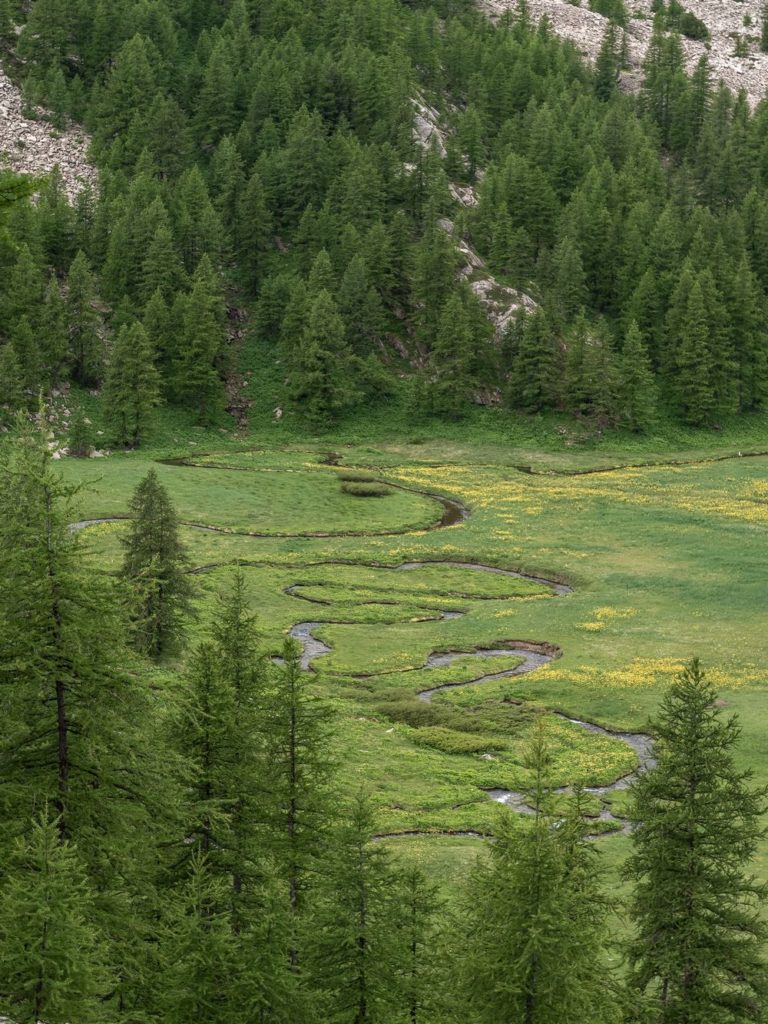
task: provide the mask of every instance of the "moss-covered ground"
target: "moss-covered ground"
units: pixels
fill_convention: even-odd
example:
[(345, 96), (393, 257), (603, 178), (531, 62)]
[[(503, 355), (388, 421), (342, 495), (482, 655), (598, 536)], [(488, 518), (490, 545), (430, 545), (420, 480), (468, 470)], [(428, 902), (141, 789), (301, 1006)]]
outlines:
[[(482, 842), (438, 833), (492, 831), (498, 810), (483, 790), (524, 786), (521, 752), (535, 719), (543, 716), (555, 750), (553, 783), (606, 784), (632, 770), (637, 756), (620, 740), (592, 734), (552, 713), (558, 711), (617, 730), (643, 731), (666, 685), (687, 658), (700, 655), (727, 706), (740, 714), (743, 731), (739, 757), (765, 784), (768, 774), (768, 457), (739, 457), (738, 448), (700, 442), (677, 450), (539, 448), (453, 439), (405, 443), (238, 443), (228, 438), (217, 447), (209, 436), (187, 455), (196, 466), (157, 464), (154, 452), (61, 462), (66, 479), (88, 483), (81, 496), (82, 518), (126, 515), (131, 489), (154, 464), (187, 525), (183, 532), (195, 574), (200, 629), (213, 595), (241, 561), (268, 650), (276, 654), (289, 628), (302, 621), (320, 623), (314, 633), (333, 650), (315, 662), (313, 682), (338, 708), (341, 777), (349, 790), (365, 784), (377, 799), (381, 832), (435, 832), (435, 836), (393, 838), (399, 849), (449, 880), (463, 874)], [(467, 682), (517, 665), (516, 654), (487, 661), (471, 652), (517, 641), (554, 644), (563, 656), (530, 674), (447, 690), (425, 704), (417, 693), (448, 682)], [(90, 527), (82, 536), (89, 555), (108, 569), (119, 564), (122, 523)], [(361, 498), (341, 492), (338, 468), (362, 467), (397, 487), (385, 497)], [(403, 563), (440, 561), (501, 567), (571, 584), (573, 593), (558, 596), (544, 584), (444, 564), (398, 569)], [(442, 506), (419, 491), (450, 496), (468, 506), (468, 520), (434, 530)], [(627, 839), (617, 834), (600, 841), (608, 862), (616, 866), (624, 855)], [(442, 650), (468, 653), (448, 667), (425, 667), (429, 655)], [(764, 849), (756, 870), (768, 877), (768, 847)], [(620, 814), (623, 793), (610, 795)]]

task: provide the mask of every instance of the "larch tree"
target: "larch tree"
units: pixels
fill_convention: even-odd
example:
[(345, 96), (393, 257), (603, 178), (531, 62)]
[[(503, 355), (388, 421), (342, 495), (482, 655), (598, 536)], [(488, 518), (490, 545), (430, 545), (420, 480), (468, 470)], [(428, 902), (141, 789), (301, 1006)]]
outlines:
[(5, 863), (0, 891), (0, 1009), (10, 1014), (18, 1024), (69, 1024), (73, 1021), (96, 1024), (113, 1019), (109, 1008), (105, 1008), (102, 1001), (114, 984), (108, 968), (105, 945), (94, 922), (95, 897), (87, 873), (74, 844), (60, 838), (58, 822), (42, 814), (34, 819), (27, 836), (16, 840)]
[(284, 886), (291, 913), (297, 915), (302, 908), (306, 888), (316, 871), (332, 817), (330, 787), (333, 774), (333, 763), (330, 751), (332, 724), (330, 709), (310, 691), (310, 676), (302, 671), (300, 651), (294, 641), (286, 641), (282, 654), (282, 665), (274, 671), (265, 695), (264, 712), (266, 786), (262, 804), (265, 815), (266, 837), (274, 856), (278, 874)]
[(346, 813), (323, 866), (322, 887), (313, 917), (306, 968), (327, 1021), (342, 1024), (374, 1024), (391, 1019), (404, 1005), (399, 981), (404, 957), (398, 926), (399, 906), (396, 901), (395, 872), (389, 853), (383, 844), (372, 842), (374, 819), (370, 801), (359, 795)]
[(560, 1024), (563, 1020), (618, 1024), (618, 1005), (606, 977), (604, 946), (607, 936), (607, 903), (601, 892), (596, 853), (584, 838), (585, 827), (577, 804), (556, 826), (547, 779), (552, 763), (542, 730), (532, 740), (525, 759), (532, 781), (527, 800), (535, 812), (530, 819), (507, 812), (500, 821), (488, 860), (480, 862), (465, 894), (464, 923), (459, 942), (466, 951), (461, 968), (461, 988), (468, 1012), (479, 1022), (519, 1021), (523, 1024)]
[(140, 323), (122, 326), (115, 341), (108, 368), (104, 389), (104, 402), (118, 442), (133, 447), (139, 447), (150, 412), (160, 402), (160, 381), (158, 372), (154, 364), (154, 357), (146, 331)]
[(83, 386), (93, 386), (102, 378), (104, 347), (100, 332), (100, 318), (95, 306), (98, 300), (95, 278), (84, 253), (79, 250), (69, 269), (65, 302), (65, 313), (68, 337), (69, 356), (74, 379)]
[(629, 944), (631, 989), (642, 1001), (650, 1024), (732, 1024), (762, 1020), (768, 1001), (768, 975), (763, 954), (767, 933), (761, 910), (767, 889), (750, 874), (751, 863), (764, 830), (761, 820), (767, 792), (752, 785), (752, 773), (738, 768), (734, 759), (740, 731), (736, 716), (725, 716), (698, 660), (694, 659), (671, 685), (651, 725), (655, 740), (656, 766), (639, 777), (633, 787), (633, 851), (625, 870), (634, 887), (630, 908), (633, 933)]
[(137, 487), (130, 501), (131, 522), (126, 537), (123, 541), (124, 556), (121, 574), (131, 590), (130, 611), (136, 645), (139, 650), (153, 657), (158, 657), (177, 648), (185, 635), (185, 619), (189, 612), (192, 589), (186, 573), (188, 563), (185, 549), (180, 539), (178, 516), (167, 490), (160, 481), (155, 470), (151, 469)]
[(622, 419), (632, 431), (641, 432), (651, 427), (657, 416), (658, 393), (651, 368), (650, 361), (642, 336), (636, 322), (632, 320), (625, 337), (619, 363), (618, 411)]
[(420, 404), (425, 410), (437, 415), (457, 419), (466, 410), (472, 387), (472, 365), (475, 352), (472, 325), (465, 298), (461, 294), (455, 293), (448, 298), (440, 318), (430, 355), (429, 371), (421, 382), (422, 395)]
[(292, 365), (289, 387), (289, 397), (292, 405), (309, 423), (322, 427), (337, 418), (340, 412), (354, 402), (359, 396), (354, 377), (352, 354), (347, 342), (344, 324), (335, 301), (329, 292), (324, 289), (309, 300), (306, 318), (301, 335), (293, 340), (290, 356)]
[[(83, 557), (79, 531), (70, 528), (80, 517), (73, 502), (75, 489), (63, 483), (52, 463), (45, 438), (36, 430), (25, 429), (3, 458), (0, 474), (0, 712), (3, 723), (0, 754), (4, 820), (9, 824), (0, 843), (5, 849), (11, 835), (28, 835), (33, 814), (46, 804), (53, 810), (60, 841), (75, 841), (98, 901), (96, 907), (105, 936), (132, 959), (142, 943), (134, 927), (146, 896), (148, 862), (174, 802), (172, 765), (165, 755), (161, 766), (156, 743), (157, 723), (149, 690), (133, 665), (114, 583)], [(121, 983), (129, 986), (137, 982), (126, 958)]]

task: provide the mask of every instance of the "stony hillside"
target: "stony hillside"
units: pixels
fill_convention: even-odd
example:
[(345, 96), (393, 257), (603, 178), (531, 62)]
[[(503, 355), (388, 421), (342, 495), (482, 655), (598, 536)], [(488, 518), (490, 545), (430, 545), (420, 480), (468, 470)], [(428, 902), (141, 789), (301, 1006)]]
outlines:
[[(763, 98), (768, 87), (768, 55), (759, 51), (759, 37), (762, 0), (685, 0), (684, 6), (707, 25), (712, 38), (708, 43), (682, 38), (689, 69), (693, 69), (702, 55), (708, 55), (714, 81), (722, 80), (734, 92), (744, 88), (753, 106)], [(534, 19), (548, 18), (556, 34), (572, 41), (587, 58), (595, 59), (608, 21), (588, 8), (586, 0), (579, 7), (565, 0), (528, 0), (528, 9)], [(633, 0), (627, 4), (631, 17), (627, 32), (627, 50), (630, 67), (624, 75), (624, 86), (629, 89), (637, 88), (640, 80), (640, 68), (652, 34), (651, 0)], [(519, 7), (519, 0), (480, 0), (481, 7), (493, 18)], [(748, 54), (741, 57), (734, 55), (739, 41)]]
[(19, 89), (0, 68), (0, 165), (19, 173), (40, 176), (48, 174), (58, 165), (68, 196), (72, 199), (89, 183), (96, 181), (96, 171), (88, 159), (89, 138), (81, 129), (58, 132), (44, 119), (42, 111), (39, 119), (31, 119), (25, 115), (23, 98)]

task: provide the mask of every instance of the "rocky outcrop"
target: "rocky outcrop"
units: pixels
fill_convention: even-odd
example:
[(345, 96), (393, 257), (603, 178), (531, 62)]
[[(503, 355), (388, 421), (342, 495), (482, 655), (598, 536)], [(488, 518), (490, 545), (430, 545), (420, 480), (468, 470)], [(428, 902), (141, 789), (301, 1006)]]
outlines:
[[(536, 308), (536, 302), (526, 294), (502, 284), (491, 274), (483, 260), (465, 239), (457, 235), (453, 221), (446, 218), (440, 221), (440, 225), (453, 240), (461, 260), (459, 276), (465, 279), (483, 307), (499, 338), (503, 335), (510, 322), (521, 309), (530, 311)], [(443, 158), (446, 154), (447, 129), (441, 123), (439, 113), (420, 96), (414, 100), (415, 115), (413, 133), (416, 143), (426, 149), (435, 147)], [(451, 182), (448, 187), (454, 199), (465, 208), (476, 207), (478, 200), (475, 187)]]
[(68, 198), (73, 201), (87, 184), (96, 185), (97, 171), (88, 159), (90, 139), (80, 128), (58, 132), (42, 118), (36, 121), (25, 116), (21, 91), (0, 68), (0, 165), (17, 173), (39, 177), (49, 174), (55, 167), (59, 168)]
[[(763, 98), (768, 90), (768, 54), (760, 53), (759, 44), (762, 0), (684, 0), (683, 6), (706, 24), (712, 38), (707, 42), (681, 39), (688, 69), (692, 71), (702, 56), (708, 56), (714, 82), (722, 81), (733, 91), (744, 89), (752, 106)], [(565, 0), (526, 0), (530, 15), (536, 22), (546, 17), (557, 35), (572, 42), (587, 59), (595, 60), (608, 22), (605, 18), (589, 10), (587, 0), (577, 7)], [(630, 18), (627, 28), (627, 55), (629, 67), (623, 77), (623, 86), (631, 91), (638, 87), (641, 79), (641, 68), (652, 34), (651, 0), (626, 0)], [(480, 6), (492, 19), (519, 8), (519, 0), (479, 0)], [(736, 56), (737, 42), (744, 56)]]

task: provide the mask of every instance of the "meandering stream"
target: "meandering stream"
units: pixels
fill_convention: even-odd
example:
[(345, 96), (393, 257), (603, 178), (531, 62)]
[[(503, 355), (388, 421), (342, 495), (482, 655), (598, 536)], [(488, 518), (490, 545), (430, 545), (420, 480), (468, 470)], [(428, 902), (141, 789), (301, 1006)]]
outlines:
[[(469, 651), (433, 651), (426, 660), (425, 668), (446, 668), (461, 658), (478, 657), (491, 659), (516, 655), (522, 660), (515, 667), (485, 674), (470, 681), (444, 683), (418, 692), (419, 701), (430, 702), (435, 694), (461, 687), (474, 686), (504, 678), (524, 675), (539, 669), (561, 655), (559, 648), (546, 643), (510, 639), (488, 648), (479, 647)], [(653, 739), (646, 734), (615, 732), (598, 725), (554, 712), (561, 718), (585, 730), (626, 743), (638, 755), (638, 768), (607, 786), (585, 788), (602, 802), (597, 819), (614, 823), (625, 833), (630, 827), (626, 821), (613, 814), (605, 799), (609, 794), (626, 789), (639, 774), (653, 765)], [(403, 572), (434, 566), (503, 575), (548, 587), (554, 596), (567, 596), (573, 589), (564, 583), (507, 569), (475, 563), (449, 560), (409, 561), (393, 567), (373, 566)], [(317, 660), (331, 653), (332, 648), (315, 635), (315, 630), (329, 624), (348, 625), (352, 623), (328, 619), (300, 621), (291, 628), (290, 634), (301, 647), (301, 668), (312, 672)], [(439, 503), (443, 509), (442, 517), (428, 529), (440, 529), (460, 523), (469, 517), (471, 511), (459, 501), (430, 492), (416, 491)], [(523, 814), (536, 813), (525, 793), (501, 789), (484, 790), (489, 798)], [(293, 534), (270, 534), (232, 530), (195, 523), (182, 523), (187, 527), (204, 531), (228, 533), (256, 538), (299, 537), (329, 537), (329, 533), (309, 532)], [(80, 520), (70, 525), (71, 530), (81, 530), (104, 523), (125, 521), (125, 515)], [(352, 531), (342, 536), (377, 536), (417, 534), (424, 531), (406, 529), (357, 534)], [(235, 467), (202, 465), (183, 460), (166, 460), (164, 464), (244, 471)], [(330, 603), (308, 597), (297, 591), (298, 583), (285, 588), (285, 593), (292, 597), (318, 604)], [(448, 619), (461, 617), (464, 613), (457, 611), (442, 611), (441, 618)], [(450, 832), (445, 834), (482, 839), (477, 832)], [(560, 794), (569, 793), (569, 786), (554, 791)], [(417, 830), (391, 835), (418, 835)], [(389, 484), (410, 491), (405, 485)]]

